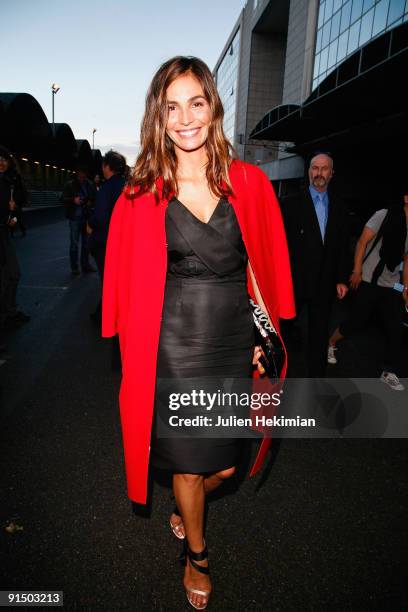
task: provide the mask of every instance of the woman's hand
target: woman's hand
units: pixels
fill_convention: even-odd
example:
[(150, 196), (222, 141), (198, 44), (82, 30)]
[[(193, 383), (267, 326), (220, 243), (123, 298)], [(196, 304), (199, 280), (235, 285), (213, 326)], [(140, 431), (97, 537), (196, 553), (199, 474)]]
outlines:
[(259, 359), (263, 356), (263, 352), (261, 346), (255, 346), (254, 348), (254, 352), (252, 364), (257, 366), (257, 368), (260, 374), (264, 374), (265, 370), (261, 363), (260, 364)]

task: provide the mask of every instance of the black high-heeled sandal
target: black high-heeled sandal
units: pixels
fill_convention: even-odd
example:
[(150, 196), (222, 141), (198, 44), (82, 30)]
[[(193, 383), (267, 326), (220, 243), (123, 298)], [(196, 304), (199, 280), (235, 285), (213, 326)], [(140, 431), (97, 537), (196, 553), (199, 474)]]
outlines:
[[(194, 569), (203, 574), (208, 575), (210, 572), (209, 567), (204, 567), (197, 564), (196, 561), (201, 561), (208, 558), (208, 550), (203, 537), (204, 549), (198, 553), (191, 550), (188, 544), (187, 538), (184, 538), (183, 551), (180, 556), (179, 559), (182, 565), (186, 566), (188, 557), (190, 563)], [(207, 606), (211, 592), (187, 587), (185, 587), (187, 599), (192, 607), (198, 610), (204, 610)], [(198, 606), (193, 604), (189, 596), (189, 593), (201, 595), (207, 599), (206, 603), (202, 606)]]

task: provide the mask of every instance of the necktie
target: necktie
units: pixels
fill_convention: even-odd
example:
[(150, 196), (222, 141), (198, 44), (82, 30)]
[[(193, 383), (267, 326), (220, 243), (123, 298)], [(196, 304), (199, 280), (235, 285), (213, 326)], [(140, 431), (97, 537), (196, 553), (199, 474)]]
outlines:
[(324, 242), (325, 226), (325, 221), (326, 211), (325, 207), (323, 203), (323, 194), (319, 193), (316, 198), (316, 209), (320, 230), (322, 239)]

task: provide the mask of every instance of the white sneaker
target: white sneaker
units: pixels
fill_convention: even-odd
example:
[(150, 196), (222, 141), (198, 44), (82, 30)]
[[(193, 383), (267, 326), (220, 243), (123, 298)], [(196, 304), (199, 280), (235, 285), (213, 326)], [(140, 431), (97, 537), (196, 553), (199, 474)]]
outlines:
[(334, 353), (337, 349), (335, 346), (328, 345), (328, 351), (327, 360), (329, 364), (337, 364), (337, 360)]
[(385, 372), (383, 371), (381, 375), (380, 380), (385, 383), (392, 389), (396, 391), (402, 391), (405, 389), (404, 385), (400, 382), (396, 374), (391, 372)]

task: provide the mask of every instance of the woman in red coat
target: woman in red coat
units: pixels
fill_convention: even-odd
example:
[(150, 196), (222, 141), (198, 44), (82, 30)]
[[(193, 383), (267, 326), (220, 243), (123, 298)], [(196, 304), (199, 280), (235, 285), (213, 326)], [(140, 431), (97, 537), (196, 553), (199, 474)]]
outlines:
[[(268, 315), (275, 328), (279, 330), (279, 318), (295, 316), (288, 254), (280, 211), (270, 182), (260, 169), (235, 159), (222, 127), (223, 109), (211, 72), (201, 59), (177, 56), (163, 64), (154, 77), (146, 99), (146, 109), (141, 130), (141, 148), (130, 183), (116, 204), (110, 226), (105, 264), (102, 336), (119, 334), (123, 375), (120, 393), (120, 406), (129, 497), (138, 503), (146, 503), (149, 460), (159, 468), (171, 471), (177, 507), (169, 519), (172, 532), (185, 543), (185, 567), (184, 584), (189, 602), (197, 609), (206, 608), (211, 591), (207, 550), (203, 536), (205, 496), (233, 474), (241, 452), (240, 438), (225, 434), (220, 437), (208, 432), (215, 415), (224, 416), (222, 405), (205, 405), (201, 400), (229, 379), (240, 390), (247, 390), (254, 364), (262, 374), (259, 347), (255, 347), (252, 315), (248, 300), (248, 292)], [(264, 439), (251, 474), (262, 464), (270, 439)], [(192, 416), (202, 417), (198, 427), (190, 426), (185, 419)]]

